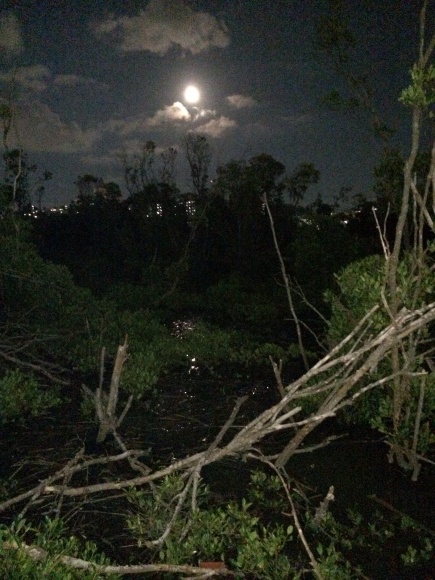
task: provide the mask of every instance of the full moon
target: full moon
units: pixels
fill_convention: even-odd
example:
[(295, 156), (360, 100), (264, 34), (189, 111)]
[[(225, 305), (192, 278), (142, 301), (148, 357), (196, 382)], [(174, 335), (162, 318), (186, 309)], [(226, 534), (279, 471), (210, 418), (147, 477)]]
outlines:
[(184, 93), (184, 97), (187, 102), (193, 104), (197, 103), (199, 101), (200, 95), (199, 90), (194, 86), (190, 85), (185, 89)]

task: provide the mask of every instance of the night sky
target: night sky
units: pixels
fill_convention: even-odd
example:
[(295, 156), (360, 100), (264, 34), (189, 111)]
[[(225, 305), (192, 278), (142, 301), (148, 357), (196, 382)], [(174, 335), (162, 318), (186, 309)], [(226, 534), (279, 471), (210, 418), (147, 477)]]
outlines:
[[(266, 152), (284, 163), (289, 173), (300, 162), (312, 162), (321, 171), (321, 180), (312, 195), (320, 192), (328, 202), (345, 186), (352, 186), (354, 192), (370, 196), (373, 169), (382, 146), (371, 134), (366, 117), (360, 113), (331, 112), (321, 102), (332, 89), (345, 86), (325, 60), (318, 59), (312, 45), (318, 18), (328, 10), (327, 0), (33, 0), (0, 0), (0, 95), (7, 96), (10, 78), (14, 77), (17, 91), (13, 99), (17, 122), (9, 146), (20, 144), (39, 167), (54, 173), (43, 202), (47, 205), (67, 203), (77, 196), (76, 177), (88, 172), (107, 181), (117, 181), (125, 193), (119, 152), (133, 152), (148, 140), (154, 140), (158, 147), (179, 146), (182, 138), (189, 130), (207, 135), (213, 151), (212, 177), (216, 166), (232, 159), (247, 159)], [(408, 84), (408, 72), (416, 56), (419, 2), (412, 0), (347, 0), (346, 14), (358, 41), (356, 67), (368, 75), (380, 111), (397, 132), (393, 141), (407, 150), (410, 114), (397, 101), (401, 89)], [(182, 152), (177, 163), (177, 180), (183, 191), (189, 187)], [(184, 91), (189, 84), (197, 87), (202, 96), (196, 105), (185, 102)]]

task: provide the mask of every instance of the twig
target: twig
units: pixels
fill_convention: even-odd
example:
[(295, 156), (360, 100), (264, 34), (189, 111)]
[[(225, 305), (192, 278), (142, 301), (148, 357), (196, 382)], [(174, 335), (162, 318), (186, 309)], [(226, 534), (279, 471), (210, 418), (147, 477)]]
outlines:
[[(279, 469), (261, 454), (257, 458), (268, 465), (276, 474), (280, 480), (288, 500), (291, 507), (292, 515), (299, 536), (311, 563), (315, 575), (319, 580), (323, 580), (324, 578), (321, 572), (318, 564), (310, 548), (300, 524), (290, 491), (290, 486), (289, 482), (286, 482), (280, 469)], [(289, 515), (288, 513), (283, 515)]]
[(286, 291), (289, 307), (296, 327), (299, 349), (305, 366), (305, 370), (309, 370), (309, 365), (305, 349), (303, 342), (300, 322), (296, 312), (290, 287), (289, 280), (285, 265), (276, 235), (275, 227), (273, 218), (268, 201), (267, 194), (263, 194), (262, 199), (265, 206), (269, 219), (271, 229), (276, 252), (280, 263), (281, 271)]
[(202, 460), (197, 463), (193, 470), (193, 481), (192, 504), (192, 508), (195, 512), (196, 508), (197, 510), (196, 501), (201, 469), (209, 457), (210, 458), (217, 447), (222, 440), (224, 436), (233, 424), (243, 403), (248, 399), (247, 395), (242, 397), (238, 398), (229, 418), (222, 427), (214, 440), (205, 453)]
[[(84, 461), (78, 465), (74, 464), (83, 457), (84, 449), (81, 449), (67, 464), (54, 474), (40, 482), (37, 486), (15, 497), (5, 501), (0, 504), (0, 512), (5, 511), (10, 507), (30, 497), (34, 500), (47, 492), (47, 487), (63, 477), (68, 469), (72, 474), (88, 468), (93, 465), (104, 464), (122, 460), (130, 456), (139, 456), (146, 453), (141, 450), (130, 450), (116, 456), (102, 457)], [(59, 493), (63, 490), (61, 485), (57, 490)]]
[(416, 415), (415, 420), (415, 424), (413, 437), (412, 452), (412, 462), (414, 463), (414, 467), (412, 477), (412, 481), (417, 481), (421, 466), (418, 462), (417, 455), (417, 450), (421, 420), (423, 408), (425, 393), (426, 382), (427, 376), (423, 376), (420, 383), (420, 392)]

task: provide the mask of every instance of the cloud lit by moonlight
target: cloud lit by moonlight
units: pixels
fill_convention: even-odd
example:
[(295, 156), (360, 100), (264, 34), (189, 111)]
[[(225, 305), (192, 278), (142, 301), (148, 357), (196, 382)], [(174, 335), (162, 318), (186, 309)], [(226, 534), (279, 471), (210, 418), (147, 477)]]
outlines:
[(184, 97), (186, 102), (190, 104), (194, 104), (198, 102), (200, 98), (200, 93), (196, 86), (190, 85), (185, 89), (184, 93)]

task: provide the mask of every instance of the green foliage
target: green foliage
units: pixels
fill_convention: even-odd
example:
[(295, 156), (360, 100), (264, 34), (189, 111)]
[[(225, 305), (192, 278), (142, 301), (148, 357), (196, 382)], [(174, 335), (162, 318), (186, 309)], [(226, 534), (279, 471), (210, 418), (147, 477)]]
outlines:
[[(328, 338), (331, 346), (336, 344), (351, 332), (360, 319), (375, 305), (379, 305), (380, 309), (371, 318), (371, 332), (378, 332), (389, 323), (389, 315), (382, 306), (381, 293), (387, 291), (385, 287), (385, 259), (381, 256), (370, 256), (364, 259), (350, 264), (335, 277), (340, 292), (326, 291), (326, 298), (331, 304), (332, 312), (329, 327)], [(425, 266), (421, 276), (421, 280), (416, 278), (415, 265), (410, 254), (399, 262), (397, 274), (398, 280), (398, 296), (400, 307), (412, 308), (421, 306), (431, 300), (435, 293), (435, 277), (430, 265)], [(417, 305), (415, 302), (417, 289), (419, 292)]]
[[(384, 264), (382, 256), (370, 256), (362, 260), (351, 263), (335, 277), (340, 292), (326, 291), (325, 296), (331, 307), (331, 315), (328, 332), (328, 341), (331, 347), (337, 344), (351, 332), (361, 318), (375, 305), (380, 303), (381, 297), (381, 290), (384, 284)], [(372, 320), (373, 332), (379, 331), (383, 326), (386, 320), (386, 314), (379, 310)]]
[(30, 417), (35, 417), (44, 413), (49, 409), (59, 404), (61, 400), (58, 393), (57, 389), (52, 387), (48, 390), (43, 388), (33, 373), (25, 373), (18, 369), (14, 370), (6, 370), (5, 374), (0, 380), (0, 423), (18, 422), (22, 422), (26, 420)]
[[(333, 579), (337, 578), (345, 580), (352, 578), (371, 577), (375, 574), (389, 575), (388, 565), (394, 562), (395, 574), (409, 578), (409, 572), (430, 561), (433, 554), (433, 539), (416, 521), (406, 515), (392, 520), (383, 513), (376, 511), (365, 517), (355, 509), (348, 509), (345, 517), (338, 520), (330, 513), (314, 531), (312, 542), (317, 541), (317, 560), (324, 577)], [(385, 560), (385, 554), (388, 550), (389, 560)], [(350, 562), (357, 563), (356, 567), (351, 567)]]
[(250, 480), (252, 484), (248, 486), (247, 493), (247, 500), (253, 505), (257, 511), (260, 510), (264, 513), (270, 512), (273, 513), (281, 513), (288, 509), (288, 501), (283, 492), (282, 483), (278, 476), (274, 475), (270, 475), (261, 470), (255, 470), (251, 472)]
[[(122, 376), (121, 386), (125, 392), (141, 397), (151, 392), (159, 379), (170, 372), (189, 371), (195, 359), (195, 367), (219, 376), (236, 372), (245, 376), (269, 365), (268, 356), (286, 359), (290, 354), (275, 344), (262, 340), (253, 340), (249, 334), (243, 331), (224, 330), (218, 326), (199, 323), (181, 339), (173, 335), (170, 329), (159, 321), (158, 315), (147, 309), (134, 306), (135, 296), (143, 294), (139, 303), (146, 304), (144, 286), (135, 286), (135, 295), (125, 296), (124, 292), (118, 292), (118, 300), (98, 299), (88, 290), (77, 286), (67, 268), (40, 259), (33, 247), (21, 237), (17, 240), (13, 234), (14, 228), (4, 220), (0, 226), (1, 243), (0, 256), (2, 267), (0, 274), (0, 286), (9, 328), (12, 323), (19, 327), (22, 334), (37, 339), (28, 341), (29, 350), (26, 356), (53, 360), (83, 373), (92, 373), (98, 370), (101, 348), (106, 347), (106, 364), (108, 370), (119, 345), (128, 333), (129, 357)], [(211, 308), (224, 302), (229, 307), (216, 317), (232, 324), (243, 323), (247, 327), (266, 329), (278, 316), (272, 300), (259, 292), (251, 295), (241, 287), (236, 291), (234, 286), (226, 289), (223, 285), (210, 300)], [(26, 398), (36, 407), (36, 396)], [(49, 396), (37, 402), (50, 404)], [(17, 409), (22, 404), (17, 400)]]
[(252, 505), (243, 501), (241, 506), (227, 505), (230, 526), (228, 531), (238, 544), (237, 555), (230, 561), (233, 566), (244, 573), (254, 574), (258, 579), (285, 579), (291, 575), (297, 578), (297, 574), (288, 557), (282, 553), (286, 544), (292, 538), (293, 526), (285, 527), (279, 524), (262, 525), (250, 510)]
[(173, 498), (177, 496), (183, 489), (183, 482), (178, 476), (172, 475), (164, 478), (160, 484), (154, 488), (153, 493), (139, 490), (135, 488), (126, 491), (126, 496), (129, 501), (134, 507), (134, 511), (127, 519), (127, 525), (130, 530), (134, 532), (139, 546), (145, 546), (146, 542), (158, 537), (164, 532), (167, 520), (166, 518), (170, 515), (173, 508)]
[(356, 579), (361, 577), (357, 570), (353, 570), (352, 566), (336, 548), (332, 543), (325, 547), (323, 544), (318, 544), (316, 554), (319, 570), (325, 580), (349, 580)]
[[(191, 513), (188, 501), (176, 519), (173, 530), (160, 549), (159, 557), (164, 563), (175, 564), (192, 563), (193, 559), (206, 560), (223, 560), (233, 568), (245, 574), (254, 574), (257, 579), (283, 580), (289, 577), (298, 577), (290, 561), (283, 551), (292, 539), (293, 526), (264, 523), (258, 512), (261, 506), (244, 499), (239, 502), (232, 501), (224, 506), (216, 507), (211, 506), (208, 488), (201, 484), (198, 499), (199, 509)], [(143, 546), (163, 533), (175, 507), (174, 500), (181, 492), (185, 482), (177, 476), (172, 475), (164, 479), (153, 493), (137, 490), (127, 491), (127, 496), (133, 507), (133, 512), (127, 519), (127, 526), (136, 538), (139, 546)], [(267, 511), (266, 495), (272, 491), (276, 492), (280, 484), (278, 478), (253, 474), (249, 491), (258, 499), (263, 498), (265, 511)]]
[(112, 311), (110, 320), (106, 318), (103, 337), (98, 339), (108, 346), (107, 352), (110, 358), (114, 357), (117, 346), (123, 339), (124, 334), (128, 333), (129, 351), (130, 355), (123, 372), (121, 384), (125, 391), (141, 396), (152, 389), (160, 378), (171, 373), (188, 372), (194, 367), (199, 369), (202, 373), (209, 373), (214, 376), (231, 376), (233, 372), (247, 376), (270, 365), (269, 356), (286, 360), (290, 357), (290, 350), (273, 343), (268, 343), (253, 339), (247, 332), (223, 329), (216, 325), (194, 320), (190, 328), (177, 335), (159, 321), (156, 315), (148, 311), (141, 310), (136, 312), (124, 311)]
[[(171, 532), (162, 544), (158, 556), (161, 561), (169, 564), (191, 564), (196, 560), (223, 561), (231, 570), (260, 579), (280, 580), (312, 577), (308, 571), (312, 566), (300, 543), (294, 541), (296, 531), (283, 516), (290, 510), (280, 479), (261, 470), (254, 470), (243, 498), (216, 505), (208, 488), (203, 483), (199, 486), (198, 509), (192, 512), (188, 497), (176, 519)], [(413, 519), (405, 516), (399, 518), (376, 511), (365, 517), (356, 510), (350, 510), (338, 520), (328, 511), (322, 521), (315, 521), (311, 507), (303, 509), (301, 497), (294, 493), (293, 498), (306, 539), (313, 552), (320, 572), (325, 580), (348, 580), (374, 576), (379, 569), (388, 577), (391, 560), (405, 574), (428, 562), (432, 554), (434, 540)], [(173, 514), (176, 503), (187, 481), (172, 474), (151, 491), (130, 490), (126, 493), (133, 509), (127, 519), (127, 525), (140, 547), (152, 547), (151, 543), (162, 535)], [(391, 557), (385, 559), (386, 550)]]
[(424, 537), (422, 544), (418, 549), (411, 545), (408, 545), (405, 551), (401, 554), (401, 558), (405, 565), (409, 567), (421, 563), (428, 562), (432, 559), (435, 547), (433, 541), (428, 537)]
[(251, 283), (244, 282), (240, 277), (235, 275), (220, 281), (208, 289), (206, 297), (208, 309), (215, 322), (220, 325), (247, 329), (260, 335), (265, 334), (272, 334), (277, 327), (282, 318), (282, 314), (277, 306), (278, 300), (269, 288), (253, 288)]
[[(331, 347), (336, 345), (354, 329), (359, 320), (375, 305), (381, 306), (370, 318), (370, 333), (375, 334), (381, 331), (390, 321), (390, 315), (383, 306), (381, 296), (383, 292), (388, 296), (385, 284), (385, 262), (381, 256), (372, 256), (360, 261), (352, 263), (339, 274), (336, 278), (340, 293), (327, 292), (327, 298), (330, 302), (332, 312), (329, 324), (328, 339)], [(399, 425), (392, 429), (392, 423), (394, 400), (393, 384), (370, 391), (347, 415), (348, 420), (356, 420), (364, 422), (386, 434), (390, 440), (406, 448), (413, 437), (422, 379), (426, 381), (426, 394), (422, 411), (418, 447), (419, 453), (426, 453), (435, 442), (435, 437), (429, 426), (435, 419), (435, 380), (432, 373), (425, 378), (414, 374), (407, 378), (406, 391), (406, 410)], [(418, 308), (434, 299), (435, 288), (435, 275), (428, 262), (419, 276), (416, 275), (411, 255), (407, 255), (400, 262), (397, 269), (399, 308), (404, 307), (410, 309)], [(370, 380), (389, 376), (392, 372), (390, 359), (385, 359), (371, 375)], [(412, 366), (408, 371), (423, 371), (424, 357), (417, 352)], [(427, 337), (429, 332), (427, 328), (421, 338)]]
[[(15, 239), (10, 233), (7, 222), (0, 225), (0, 262), (2, 266), (0, 273), (0, 288), (7, 320), (5, 331), (20, 329), (22, 336), (29, 336), (29, 345), (33, 356), (74, 362), (74, 349), (79, 350), (81, 346), (75, 345), (75, 339), (79, 340), (88, 333), (88, 321), (100, 314), (96, 301), (89, 292), (75, 285), (71, 275), (65, 267), (46, 262), (40, 258), (30, 244), (21, 239)], [(20, 352), (25, 351), (20, 344)]]
[(158, 359), (155, 352), (148, 350), (134, 353), (130, 358), (123, 372), (121, 380), (121, 385), (127, 393), (134, 394), (139, 400), (145, 394), (150, 392), (157, 383), (164, 369), (164, 360)]
[(184, 356), (184, 364), (194, 360), (196, 366), (200, 369), (208, 372), (215, 376), (225, 376), (237, 374), (241, 374), (246, 377), (270, 365), (269, 356), (286, 361), (290, 358), (290, 350), (273, 343), (261, 342), (253, 338), (246, 332), (231, 330), (225, 330), (213, 325), (202, 322), (197, 322), (193, 330), (186, 333), (184, 337), (177, 344), (178, 359), (180, 363)]
[[(66, 537), (66, 531), (62, 520), (45, 518), (39, 526), (35, 527), (29, 524), (24, 519), (19, 519), (9, 526), (2, 524), (0, 528), (0, 555), (2, 576), (11, 580), (21, 580), (25, 578), (31, 580), (38, 580), (45, 578), (52, 580), (96, 580), (103, 577), (91, 569), (76, 569), (67, 566), (60, 561), (60, 557), (66, 556), (79, 558), (100, 565), (106, 565), (110, 563), (106, 557), (98, 552), (96, 546), (90, 542), (82, 543), (74, 536)], [(24, 545), (30, 545), (34, 550), (34, 554), (39, 547), (41, 558), (31, 558)], [(112, 574), (103, 576), (112, 579), (119, 577)]]
[[(418, 377), (410, 379), (408, 386), (408, 394), (406, 402), (406, 418), (400, 422), (393, 435), (392, 431), (391, 420), (393, 413), (393, 400), (388, 392), (381, 397), (377, 407), (370, 417), (370, 422), (371, 426), (388, 436), (391, 440), (400, 444), (411, 441), (414, 433), (415, 426), (414, 419), (417, 413), (421, 384), (421, 378)], [(421, 413), (420, 427), (418, 441), (418, 450), (421, 455), (427, 455), (431, 449), (435, 447), (435, 433), (433, 426), (435, 419), (435, 377), (432, 373), (427, 376), (424, 403)]]
[(426, 108), (435, 103), (435, 91), (434, 87), (435, 75), (435, 66), (431, 64), (425, 68), (419, 64), (415, 64), (410, 72), (411, 80), (410, 86), (404, 89), (401, 94), (399, 99), (404, 105), (412, 107)]

